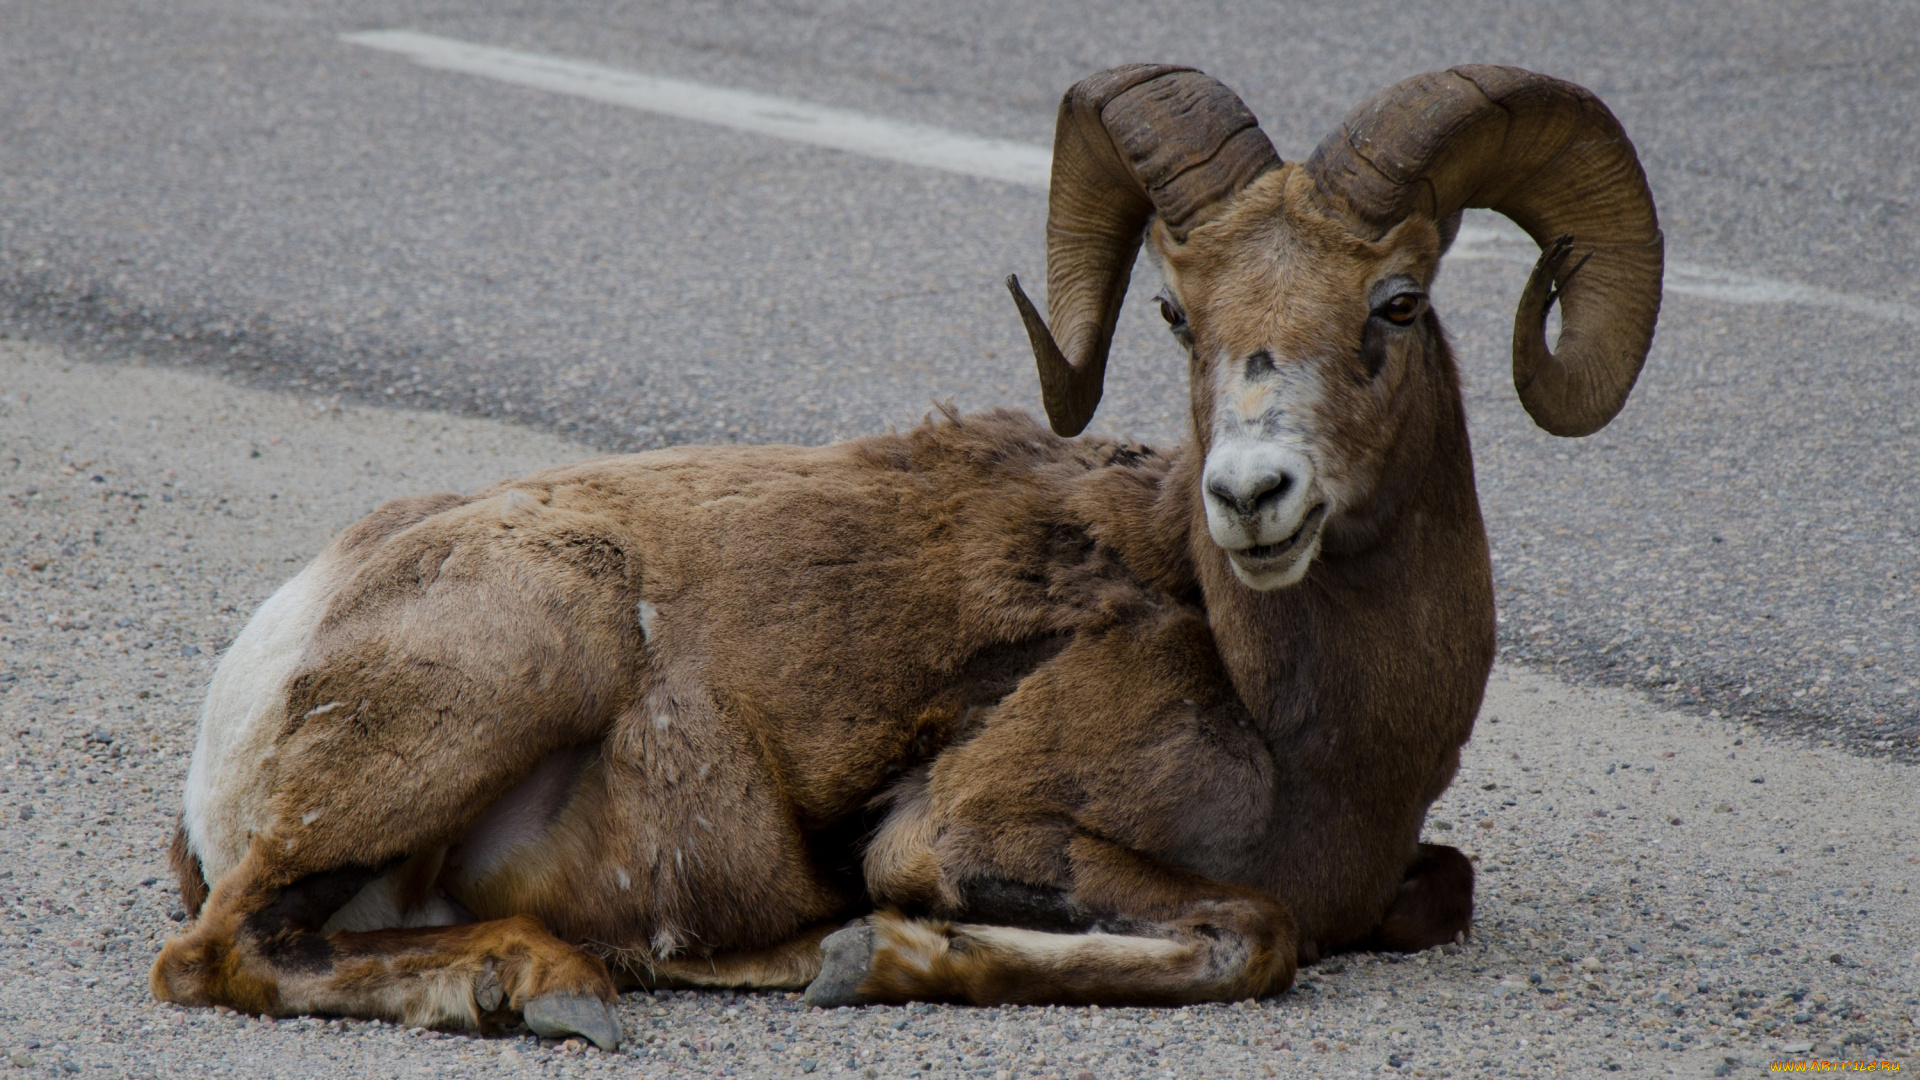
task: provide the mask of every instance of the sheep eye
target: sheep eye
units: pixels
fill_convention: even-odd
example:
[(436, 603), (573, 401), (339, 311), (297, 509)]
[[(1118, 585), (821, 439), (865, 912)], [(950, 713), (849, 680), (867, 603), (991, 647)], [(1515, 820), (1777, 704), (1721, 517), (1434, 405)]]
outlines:
[(1177, 327), (1186, 321), (1184, 315), (1166, 297), (1160, 297), (1159, 302), (1160, 311), (1165, 321), (1171, 326)]
[(1408, 292), (1397, 294), (1377, 309), (1374, 314), (1398, 326), (1409, 326), (1418, 315), (1425, 297), (1419, 293)]

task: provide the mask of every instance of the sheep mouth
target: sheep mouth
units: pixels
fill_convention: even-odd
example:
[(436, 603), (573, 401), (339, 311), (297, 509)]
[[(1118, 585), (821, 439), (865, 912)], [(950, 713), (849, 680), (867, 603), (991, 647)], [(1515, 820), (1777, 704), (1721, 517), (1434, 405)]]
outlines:
[(1273, 543), (1248, 547), (1232, 552), (1236, 559), (1252, 563), (1266, 563), (1289, 556), (1306, 547), (1306, 543), (1315, 537), (1326, 512), (1326, 504), (1322, 503), (1310, 510), (1296, 530), (1284, 539)]
[(1236, 577), (1245, 585), (1258, 591), (1272, 591), (1291, 587), (1303, 580), (1320, 548), (1320, 538), (1327, 511), (1327, 505), (1323, 503), (1311, 509), (1292, 534), (1277, 542), (1227, 550), (1228, 561)]

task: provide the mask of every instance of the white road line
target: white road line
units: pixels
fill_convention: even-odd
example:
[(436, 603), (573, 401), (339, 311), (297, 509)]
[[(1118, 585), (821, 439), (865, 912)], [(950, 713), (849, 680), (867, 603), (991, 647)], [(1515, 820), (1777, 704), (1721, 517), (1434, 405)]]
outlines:
[(403, 30), (343, 34), (344, 41), (401, 54), (427, 67), (484, 76), (499, 81), (903, 163), (1026, 186), (1047, 187), (1050, 172), (1050, 150), (1032, 144), (973, 136), (920, 124), (890, 120), (781, 97), (631, 72), (584, 62), (480, 45)]
[[(1050, 151), (1046, 147), (955, 132), (927, 125), (886, 119), (792, 99), (621, 70), (586, 62), (476, 44), (411, 31), (387, 30), (342, 34), (343, 41), (399, 54), (427, 67), (482, 76), (507, 83), (953, 173), (1045, 189), (1050, 176)], [(1664, 284), (1667, 291), (1738, 305), (1805, 304), (1920, 327), (1920, 307), (1689, 263), (1669, 263)], [(1517, 228), (1489, 215), (1464, 225), (1449, 259), (1532, 263), (1536, 247)]]
[[(1772, 305), (1793, 304), (1834, 309), (1882, 320), (1920, 326), (1920, 307), (1850, 294), (1820, 287), (1749, 275), (1694, 263), (1668, 262), (1662, 287), (1669, 292), (1739, 305)], [(1532, 265), (1539, 250), (1525, 233), (1504, 219), (1487, 212), (1472, 212), (1460, 231), (1447, 259), (1499, 261)]]

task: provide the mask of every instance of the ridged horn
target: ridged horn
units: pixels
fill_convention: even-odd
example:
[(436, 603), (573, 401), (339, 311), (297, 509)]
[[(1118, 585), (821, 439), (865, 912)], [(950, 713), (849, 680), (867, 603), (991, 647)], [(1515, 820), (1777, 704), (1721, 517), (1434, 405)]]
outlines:
[[(1515, 313), (1512, 376), (1521, 401), (1538, 426), (1555, 435), (1580, 437), (1604, 427), (1626, 402), (1650, 348), (1661, 300), (1664, 243), (1654, 203), (1632, 143), (1613, 114), (1590, 92), (1571, 83), (1515, 68), (1475, 65), (1415, 76), (1377, 93), (1350, 113), (1341, 128), (1324, 139), (1305, 165), (1324, 204), (1362, 235), (1376, 239), (1416, 210), (1442, 222), (1465, 207), (1489, 208), (1506, 216), (1530, 234), (1543, 249)], [(1545, 342), (1546, 317), (1556, 298), (1562, 304), (1562, 329), (1556, 353)]]
[(1231, 195), (1281, 162), (1248, 108), (1221, 83), (1191, 68), (1160, 65), (1130, 65), (1106, 70), (1076, 83), (1064, 96), (1058, 113), (1047, 219), (1048, 320), (1042, 319), (1013, 276), (1006, 279), (1035, 352), (1048, 419), (1056, 433), (1071, 437), (1086, 428), (1098, 405), (1113, 332), (1147, 223), (1156, 213), (1177, 241), (1218, 212)]

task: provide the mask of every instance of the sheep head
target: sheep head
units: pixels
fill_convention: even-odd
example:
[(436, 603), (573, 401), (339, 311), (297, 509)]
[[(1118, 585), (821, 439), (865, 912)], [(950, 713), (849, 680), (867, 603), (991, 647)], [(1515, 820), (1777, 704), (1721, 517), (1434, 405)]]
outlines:
[[(1446, 345), (1426, 295), (1464, 208), (1485, 206), (1512, 218), (1544, 247), (1516, 312), (1512, 358), (1516, 391), (1535, 422), (1554, 435), (1584, 435), (1603, 427), (1623, 405), (1648, 351), (1659, 306), (1663, 243), (1651, 197), (1631, 143), (1606, 107), (1579, 86), (1512, 68), (1464, 67), (1407, 79), (1363, 102), (1304, 164), (1282, 163), (1242, 102), (1217, 81), (1191, 69), (1137, 64), (1093, 75), (1068, 91), (1060, 110), (1048, 220), (1048, 321), (1008, 279), (1035, 349), (1049, 421), (1063, 436), (1081, 432), (1097, 407), (1112, 332), (1142, 238), (1148, 237), (1167, 284), (1161, 310), (1189, 356), (1194, 434), (1205, 461), (1199, 494), (1209, 533), (1247, 586), (1274, 590), (1300, 581), (1327, 537), (1357, 539), (1380, 508), (1411, 426), (1436, 423), (1435, 394), (1455, 394)], [(1555, 349), (1545, 339), (1546, 316), (1555, 301), (1563, 305), (1563, 329)]]

